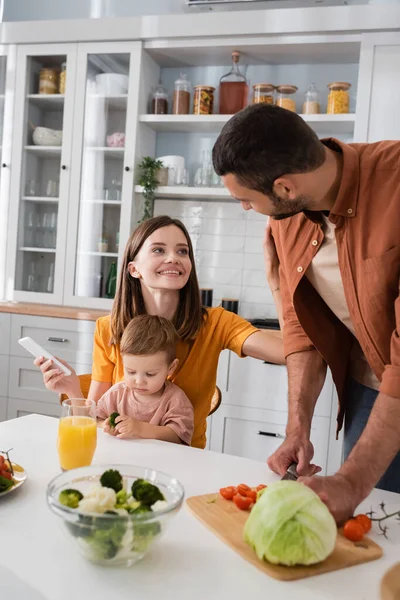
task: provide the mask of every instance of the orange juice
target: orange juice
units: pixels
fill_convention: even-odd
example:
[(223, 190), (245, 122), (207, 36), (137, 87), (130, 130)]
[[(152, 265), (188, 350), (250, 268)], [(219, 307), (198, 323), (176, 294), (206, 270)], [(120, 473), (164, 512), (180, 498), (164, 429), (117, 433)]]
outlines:
[(90, 465), (96, 448), (97, 436), (97, 430), (96, 421), (92, 418), (85, 416), (62, 417), (59, 423), (58, 438), (57, 445), (60, 463), (62, 469), (67, 470)]

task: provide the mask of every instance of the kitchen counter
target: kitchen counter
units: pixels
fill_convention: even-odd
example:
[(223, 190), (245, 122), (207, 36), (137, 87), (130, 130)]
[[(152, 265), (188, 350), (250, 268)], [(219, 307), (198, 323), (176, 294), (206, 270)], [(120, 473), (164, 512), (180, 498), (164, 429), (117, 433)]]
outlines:
[(0, 302), (0, 312), (41, 316), (82, 320), (95, 321), (100, 317), (109, 314), (109, 311), (105, 311), (83, 308), (51, 305), (30, 303)]
[[(400, 529), (395, 521), (389, 524), (388, 540), (375, 534), (370, 536), (384, 548), (384, 556), (378, 561), (294, 582), (282, 582), (272, 579), (242, 559), (207, 529), (184, 506), (172, 522), (158, 545), (139, 563), (128, 569), (105, 568), (92, 565), (79, 556), (72, 541), (65, 536), (57, 517), (46, 507), (45, 492), (48, 482), (60, 472), (55, 447), (58, 419), (34, 415), (0, 423), (1, 447), (13, 447), (12, 459), (24, 466), (28, 473), (28, 482), (17, 491), (0, 499), (1, 531), (0, 558), (0, 597), (15, 600), (64, 600), (94, 598), (98, 600), (142, 600), (159, 598), (163, 600), (226, 600), (261, 597), (277, 600), (378, 600), (380, 580), (386, 571), (399, 559)], [(243, 481), (254, 484), (273, 482), (277, 477), (269, 471), (265, 463), (151, 440), (121, 441), (99, 431), (98, 445), (94, 460), (95, 464), (128, 463), (156, 468), (176, 476), (184, 485), (187, 496), (216, 491), (222, 486)], [(385, 502), (388, 510), (399, 509), (400, 495), (374, 490), (362, 507), (364, 511)]]

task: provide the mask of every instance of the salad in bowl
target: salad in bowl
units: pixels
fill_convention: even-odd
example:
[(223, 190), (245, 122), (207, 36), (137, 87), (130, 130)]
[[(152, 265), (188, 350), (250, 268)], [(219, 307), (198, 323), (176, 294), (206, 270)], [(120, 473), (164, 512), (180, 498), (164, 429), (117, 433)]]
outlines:
[(103, 565), (130, 566), (142, 558), (163, 532), (168, 522), (181, 506), (184, 496), (184, 489), (176, 479), (159, 471), (130, 465), (113, 465), (111, 466), (90, 466), (64, 472), (50, 482), (47, 489), (47, 501), (51, 510), (62, 519), (64, 528), (76, 542), (83, 556), (93, 562)]

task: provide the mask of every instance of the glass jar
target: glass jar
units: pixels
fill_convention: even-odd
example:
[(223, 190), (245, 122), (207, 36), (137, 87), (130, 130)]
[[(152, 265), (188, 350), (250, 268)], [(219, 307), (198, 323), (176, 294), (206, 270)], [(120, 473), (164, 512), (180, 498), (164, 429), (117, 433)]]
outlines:
[(248, 102), (248, 86), (245, 75), (240, 72), (239, 65), (240, 53), (237, 51), (232, 51), (232, 67), (230, 71), (221, 77), (219, 87), (219, 114), (235, 114), (247, 106)]
[(160, 115), (161, 114), (168, 114), (168, 95), (165, 89), (162, 85), (158, 85), (155, 91), (152, 96), (151, 107), (151, 113)]
[(40, 70), (39, 77), (39, 94), (54, 94), (58, 93), (59, 85), (59, 69), (49, 69), (45, 68)]
[(186, 78), (186, 74), (181, 74), (179, 78), (175, 81), (174, 86), (173, 103), (172, 114), (176, 114), (180, 115), (189, 114), (190, 106), (190, 82)]
[(350, 100), (349, 91), (351, 84), (346, 82), (334, 82), (327, 85), (329, 90), (327, 106), (327, 114), (345, 114), (349, 113)]
[(253, 104), (263, 103), (270, 104), (274, 104), (274, 96), (275, 86), (271, 84), (267, 83), (260, 83), (253, 86), (253, 101), (252, 99)]
[(294, 96), (298, 89), (295, 85), (281, 85), (276, 88), (277, 92), (276, 105), (289, 111), (296, 112), (296, 102)]
[(210, 86), (200, 85), (194, 87), (193, 112), (193, 114), (198, 115), (209, 115), (213, 114), (214, 98), (214, 94), (215, 88)]
[(59, 75), (59, 93), (61, 94), (65, 94), (66, 82), (66, 62), (61, 63), (61, 71)]
[(305, 97), (302, 109), (302, 114), (320, 114), (320, 94), (316, 87), (315, 83), (311, 83), (308, 89), (305, 94)]

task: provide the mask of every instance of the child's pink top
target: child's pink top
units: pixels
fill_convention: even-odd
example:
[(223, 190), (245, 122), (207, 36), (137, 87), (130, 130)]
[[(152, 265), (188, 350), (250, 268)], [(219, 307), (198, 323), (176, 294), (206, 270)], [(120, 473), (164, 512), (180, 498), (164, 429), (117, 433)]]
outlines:
[(163, 396), (154, 401), (150, 395), (146, 401), (139, 401), (123, 381), (111, 387), (100, 399), (97, 405), (97, 418), (106, 419), (114, 412), (134, 418), (140, 421), (159, 426), (169, 426), (185, 444), (190, 445), (193, 433), (194, 423), (194, 416), (193, 407), (183, 390), (171, 382), (166, 381)]

